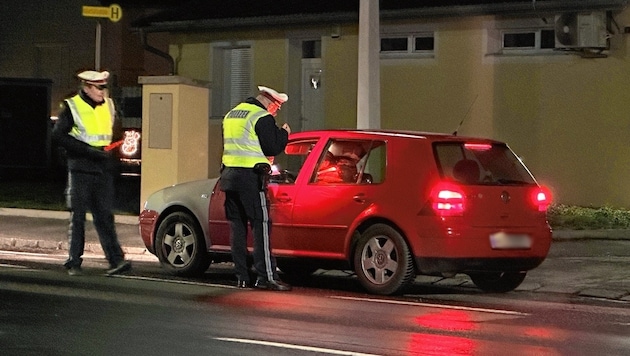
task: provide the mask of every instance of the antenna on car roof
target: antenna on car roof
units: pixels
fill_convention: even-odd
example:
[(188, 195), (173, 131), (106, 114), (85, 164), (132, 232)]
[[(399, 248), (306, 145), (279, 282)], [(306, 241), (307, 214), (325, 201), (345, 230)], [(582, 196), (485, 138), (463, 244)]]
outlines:
[(467, 112), (466, 113), (466, 114), (462, 119), (456, 129), (452, 134), (455, 136), (457, 136), (458, 131), (462, 125), (464, 121), (468, 116), (472, 108), (478, 97), (478, 93), (477, 95), (469, 107)]

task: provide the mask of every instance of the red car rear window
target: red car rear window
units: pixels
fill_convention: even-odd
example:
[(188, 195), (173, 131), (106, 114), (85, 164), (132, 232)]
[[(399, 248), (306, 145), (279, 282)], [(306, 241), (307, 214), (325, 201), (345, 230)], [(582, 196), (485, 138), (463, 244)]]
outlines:
[(522, 185), (535, 184), (534, 178), (521, 161), (506, 144), (495, 144), (463, 142), (434, 143), (434, 152), (443, 178), (450, 179), (465, 184), (506, 185)]

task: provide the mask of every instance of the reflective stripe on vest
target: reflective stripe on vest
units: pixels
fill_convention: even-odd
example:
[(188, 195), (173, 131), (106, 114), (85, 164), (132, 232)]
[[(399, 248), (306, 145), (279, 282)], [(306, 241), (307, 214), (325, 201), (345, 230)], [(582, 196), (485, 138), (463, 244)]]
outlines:
[(267, 111), (255, 105), (247, 103), (241, 103), (225, 115), (223, 122), (223, 134), (224, 142), (222, 162), (226, 167), (239, 167), (252, 168), (258, 163), (269, 163), (260, 146), (259, 140), (255, 130), (255, 125), (260, 118), (270, 114)]
[(73, 116), (74, 121), (74, 125), (69, 134), (75, 138), (92, 146), (97, 147), (107, 146), (111, 143), (113, 126), (115, 118), (115, 108), (112, 100), (105, 97), (105, 104), (99, 105), (93, 108), (78, 95), (69, 99), (65, 100)]

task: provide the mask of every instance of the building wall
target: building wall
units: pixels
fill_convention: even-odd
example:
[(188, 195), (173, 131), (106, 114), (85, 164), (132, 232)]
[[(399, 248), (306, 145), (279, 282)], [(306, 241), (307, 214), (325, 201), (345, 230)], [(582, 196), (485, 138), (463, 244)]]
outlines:
[[(599, 206), (606, 205), (630, 208), (630, 184), (626, 184), (626, 177), (630, 177), (630, 149), (628, 143), (630, 133), (628, 107), (630, 103), (630, 65), (627, 52), (629, 35), (616, 34), (611, 37), (611, 48), (606, 58), (587, 58), (561, 53), (543, 55), (511, 56), (492, 54), (488, 46), (488, 28), (494, 26), (494, 17), (470, 17), (432, 20), (431, 24), (435, 30), (436, 48), (433, 58), (411, 59), (381, 59), (381, 115), (383, 128), (453, 133), (464, 118), (458, 133), (463, 136), (483, 136), (507, 141), (539, 180), (551, 188), (558, 203)], [(356, 127), (357, 43), (357, 26), (345, 26), (339, 39), (322, 35), (322, 58), (326, 81), (326, 128)], [(259, 39), (242, 32), (237, 37), (241, 40), (252, 40), (254, 51), (253, 77), (255, 82), (282, 88), (287, 86), (287, 34), (275, 31)], [(207, 80), (200, 67), (209, 68), (208, 59), (196, 52), (194, 57), (186, 57), (188, 48), (199, 47), (198, 43), (189, 44), (180, 42), (182, 60), (179, 74)], [(627, 11), (614, 17), (620, 23), (627, 23), (630, 16)], [(206, 36), (203, 40), (210, 44), (216, 34)], [(287, 105), (300, 105), (294, 99)]]
[(328, 37), (323, 37), (322, 42), (322, 59), (326, 82), (321, 85), (326, 85), (325, 98), (325, 122), (327, 128), (354, 128), (357, 124), (357, 94), (358, 72), (358, 45), (357, 28), (345, 28), (339, 38), (335, 39)]
[(52, 114), (56, 114), (58, 103), (70, 93), (76, 91), (76, 83), (71, 79), (77, 69), (94, 65), (95, 43), (95, 22), (81, 17), (81, 5), (98, 6), (97, 1), (64, 0), (48, 2), (44, 5), (40, 1), (26, 0), (24, 1), (1, 1), (0, 6), (0, 13), (4, 19), (0, 23), (0, 77), (51, 79), (52, 83)]
[[(102, 6), (98, 0), (59, 0), (42, 2), (37, 0), (2, 0), (0, 4), (0, 13), (3, 19), (0, 23), (0, 77), (43, 79), (52, 80), (51, 103), (51, 115), (57, 115), (61, 100), (77, 92), (78, 82), (74, 76), (79, 70), (94, 69), (96, 52), (96, 26), (99, 19), (82, 17), (82, 6)], [(138, 75), (168, 75), (168, 63), (158, 56), (143, 50), (141, 40), (138, 34), (129, 31), (130, 23), (152, 9), (124, 8), (122, 20), (114, 24), (107, 19), (101, 19), (101, 69), (110, 71), (114, 79), (112, 84), (118, 87), (138, 86)], [(167, 51), (168, 34), (152, 34), (148, 36), (149, 44), (162, 50)]]

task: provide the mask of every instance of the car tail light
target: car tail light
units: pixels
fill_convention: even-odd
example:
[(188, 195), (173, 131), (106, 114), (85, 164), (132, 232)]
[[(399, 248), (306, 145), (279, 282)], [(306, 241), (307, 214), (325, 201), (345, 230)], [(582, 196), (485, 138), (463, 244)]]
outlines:
[(453, 183), (441, 182), (434, 187), (431, 193), (431, 202), (433, 210), (440, 216), (462, 216), (466, 206), (465, 195), (461, 187)]
[(552, 199), (551, 192), (545, 187), (538, 187), (533, 190), (531, 196), (531, 200), (534, 206), (538, 208), (538, 211), (546, 211), (551, 203)]

